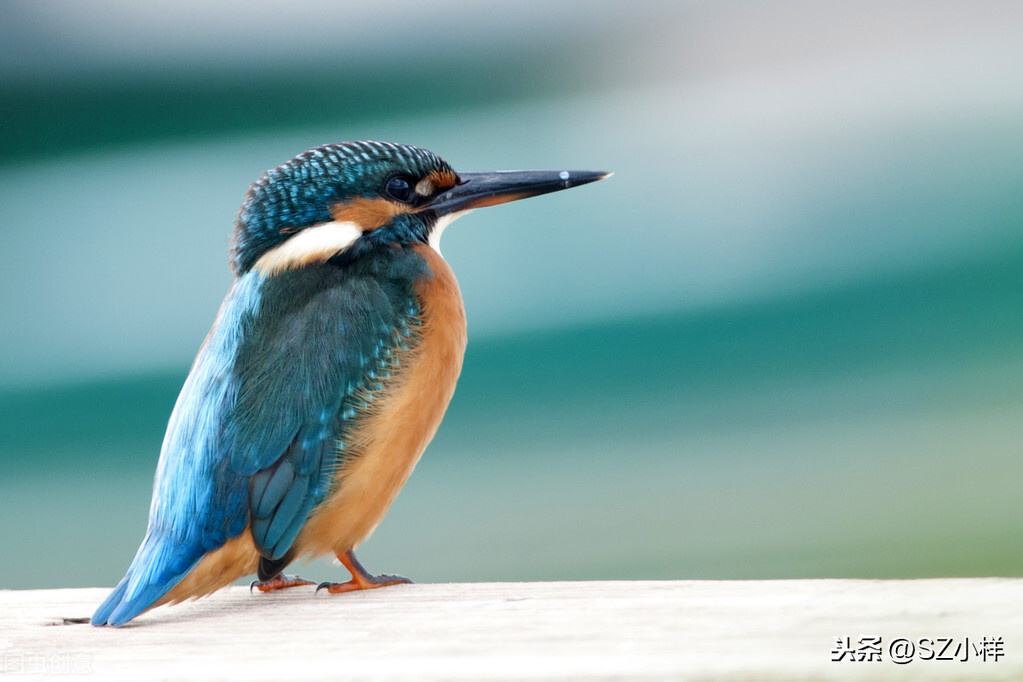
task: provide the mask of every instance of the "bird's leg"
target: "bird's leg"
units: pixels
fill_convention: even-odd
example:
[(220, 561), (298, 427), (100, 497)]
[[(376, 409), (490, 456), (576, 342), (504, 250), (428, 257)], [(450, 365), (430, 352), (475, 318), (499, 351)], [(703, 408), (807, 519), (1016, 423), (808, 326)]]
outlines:
[(314, 582), (300, 578), (299, 576), (291, 574), (279, 573), (266, 580), (257, 580), (252, 582), (250, 586), (250, 592), (254, 589), (264, 592), (274, 591), (291, 587), (316, 584)]
[(414, 581), (399, 575), (372, 575), (360, 564), (351, 549), (341, 554), (336, 555), (342, 564), (352, 573), (352, 580), (342, 583), (332, 583), (326, 582), (319, 585), (317, 591), (324, 589), (333, 594), (370, 589), (399, 584), (410, 584)]

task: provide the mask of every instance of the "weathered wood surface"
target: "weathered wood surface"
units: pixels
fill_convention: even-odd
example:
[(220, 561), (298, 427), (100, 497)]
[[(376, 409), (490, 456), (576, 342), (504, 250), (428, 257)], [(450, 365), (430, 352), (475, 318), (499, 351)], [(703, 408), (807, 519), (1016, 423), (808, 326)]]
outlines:
[[(1023, 680), (1023, 579), (941, 579), (907, 581), (818, 580), (443, 584), (410, 585), (336, 596), (299, 588), (265, 596), (237, 586), (192, 603), (159, 609), (118, 630), (64, 622), (89, 616), (107, 589), (0, 591), (0, 671), (8, 677), (93, 676), (98, 679), (199, 679), (512, 680), (694, 679), (703, 680)], [(899, 665), (892, 660), (888, 645), (899, 637), (911, 640), (951, 638), (958, 655), (917, 652), (911, 662)], [(861, 637), (882, 637), (880, 661), (835, 661), (836, 637), (848, 637), (858, 650)], [(985, 662), (982, 641), (1002, 637), (1001, 649), (989, 644)], [(968, 660), (962, 662), (967, 637)]]

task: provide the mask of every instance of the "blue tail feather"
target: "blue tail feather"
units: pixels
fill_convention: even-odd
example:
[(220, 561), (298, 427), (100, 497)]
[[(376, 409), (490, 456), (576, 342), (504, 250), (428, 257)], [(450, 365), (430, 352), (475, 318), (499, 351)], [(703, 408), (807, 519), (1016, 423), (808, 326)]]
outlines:
[(98, 626), (110, 624), (109, 620), (113, 610), (119, 606), (125, 594), (129, 580), (129, 575), (126, 575), (119, 583), (98, 608), (92, 616), (91, 623)]
[(122, 626), (150, 608), (184, 578), (203, 556), (204, 550), (194, 542), (184, 546), (175, 544), (173, 539), (149, 534), (143, 542), (125, 576), (98, 608), (91, 619), (91, 624), (99, 626), (105, 625)]

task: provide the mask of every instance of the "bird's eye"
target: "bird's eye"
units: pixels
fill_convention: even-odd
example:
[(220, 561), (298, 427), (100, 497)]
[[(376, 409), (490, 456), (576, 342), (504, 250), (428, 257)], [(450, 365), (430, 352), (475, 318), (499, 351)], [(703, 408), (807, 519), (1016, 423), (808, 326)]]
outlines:
[(386, 193), (392, 198), (401, 202), (410, 202), (414, 196), (414, 191), (412, 186), (406, 178), (400, 177), (393, 177), (387, 182), (386, 189)]

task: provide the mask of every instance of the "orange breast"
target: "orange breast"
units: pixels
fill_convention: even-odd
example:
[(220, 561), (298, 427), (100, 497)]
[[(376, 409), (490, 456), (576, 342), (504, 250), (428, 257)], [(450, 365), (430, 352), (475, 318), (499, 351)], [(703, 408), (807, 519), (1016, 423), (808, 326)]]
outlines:
[(360, 454), (346, 464), (331, 496), (318, 507), (296, 540), (296, 556), (341, 553), (356, 547), (369, 536), (383, 517), (436, 432), (454, 392), (461, 369), (466, 342), (464, 305), (453, 272), (436, 251), (424, 245), (418, 248), (434, 276), (421, 278), (414, 287), (422, 303), (422, 325), (419, 330), (419, 342), (413, 351), (402, 359), (402, 368), (389, 382), (360, 427), (353, 449)]

